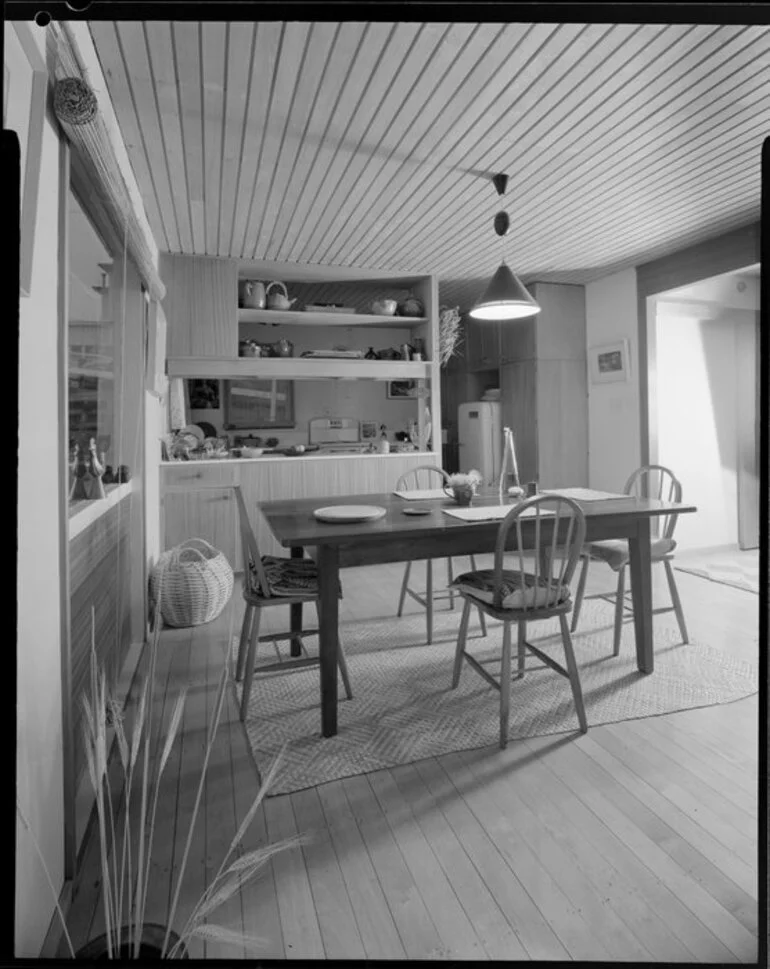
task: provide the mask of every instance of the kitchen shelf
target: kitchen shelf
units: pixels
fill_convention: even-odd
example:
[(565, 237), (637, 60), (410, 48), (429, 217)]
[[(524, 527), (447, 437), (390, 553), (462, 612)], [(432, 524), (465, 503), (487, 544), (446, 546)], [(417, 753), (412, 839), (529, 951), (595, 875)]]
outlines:
[(289, 325), (320, 326), (330, 326), (345, 327), (349, 326), (370, 327), (388, 327), (406, 329), (428, 323), (428, 319), (424, 317), (410, 317), (352, 313), (290, 311), (244, 308), (238, 308), (238, 323), (263, 323)]
[(225, 358), (203, 357), (178, 357), (168, 359), (167, 369), (168, 377), (234, 379), (245, 378), (307, 380), (338, 379), (395, 380), (425, 380), (431, 377), (431, 363), (424, 361), (392, 361), (332, 358), (316, 359), (300, 358)]

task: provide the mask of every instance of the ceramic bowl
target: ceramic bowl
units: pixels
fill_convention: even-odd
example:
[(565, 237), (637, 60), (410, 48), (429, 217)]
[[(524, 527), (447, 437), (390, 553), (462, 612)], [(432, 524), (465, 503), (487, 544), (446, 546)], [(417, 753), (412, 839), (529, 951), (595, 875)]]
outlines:
[(397, 301), (393, 299), (384, 299), (380, 300), (374, 301), (372, 305), (372, 312), (376, 315), (380, 315), (391, 316), (395, 314), (397, 307)]
[(263, 448), (250, 447), (242, 446), (240, 450), (241, 450), (241, 457), (246, 458), (252, 458), (257, 457), (262, 455), (264, 450)]

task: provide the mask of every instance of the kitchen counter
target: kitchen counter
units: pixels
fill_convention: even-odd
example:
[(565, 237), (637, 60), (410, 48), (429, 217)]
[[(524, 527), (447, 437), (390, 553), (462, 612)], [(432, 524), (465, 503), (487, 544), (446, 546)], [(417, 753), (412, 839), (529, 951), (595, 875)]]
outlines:
[(409, 451), (384, 453), (374, 452), (353, 453), (347, 452), (333, 453), (320, 451), (308, 452), (296, 455), (266, 454), (257, 457), (245, 458), (232, 457), (208, 459), (198, 459), (187, 461), (160, 461), (161, 467), (191, 468), (197, 465), (209, 466), (213, 465), (252, 464), (276, 461), (286, 461), (295, 462), (309, 459), (318, 460), (331, 459), (338, 460), (368, 458), (375, 458), (386, 459), (390, 458), (421, 457), (427, 461), (434, 460), (438, 462), (433, 451)]
[(311, 452), (294, 456), (272, 454), (249, 458), (226, 458), (186, 461), (163, 461), (160, 465), (161, 529), (163, 548), (168, 549), (191, 537), (203, 538), (224, 553), (236, 571), (241, 569), (242, 554), (233, 486), (240, 486), (261, 554), (283, 554), (258, 508), (258, 502), (275, 499), (318, 498), (319, 505), (333, 503), (338, 495), (377, 493), (394, 489), (399, 478), (410, 469), (425, 465), (441, 465), (440, 455), (430, 450), (387, 453), (327, 453)]

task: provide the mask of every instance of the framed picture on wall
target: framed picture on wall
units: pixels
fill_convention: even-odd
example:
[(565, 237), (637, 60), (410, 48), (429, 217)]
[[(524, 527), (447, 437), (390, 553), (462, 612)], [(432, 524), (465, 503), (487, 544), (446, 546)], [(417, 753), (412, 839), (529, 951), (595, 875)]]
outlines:
[(219, 409), (221, 405), (220, 402), (220, 381), (217, 379), (200, 379), (197, 378), (188, 380), (189, 396), (189, 405), (191, 409)]
[(387, 382), (387, 391), (386, 393), (387, 399), (407, 399), (417, 397), (417, 380), (392, 380)]
[(588, 348), (588, 364), (591, 383), (602, 383), (628, 380), (630, 375), (629, 345), (628, 340), (622, 339), (615, 342)]

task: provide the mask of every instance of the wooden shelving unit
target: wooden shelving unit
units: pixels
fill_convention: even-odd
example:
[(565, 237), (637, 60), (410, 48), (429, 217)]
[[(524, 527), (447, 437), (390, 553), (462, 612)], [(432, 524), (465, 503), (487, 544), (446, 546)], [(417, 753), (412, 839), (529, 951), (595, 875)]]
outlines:
[(238, 308), (238, 323), (263, 323), (289, 325), (340, 327), (356, 326), (361, 327), (385, 327), (403, 329), (408, 329), (430, 322), (426, 317), (391, 316), (368, 314), (309, 311), (286, 311), (263, 309)]
[(264, 379), (318, 380), (331, 379), (400, 380), (427, 380), (431, 378), (432, 371), (430, 362), (326, 358), (248, 358), (180, 357), (168, 360), (168, 373), (169, 377), (234, 379), (249, 377)]

